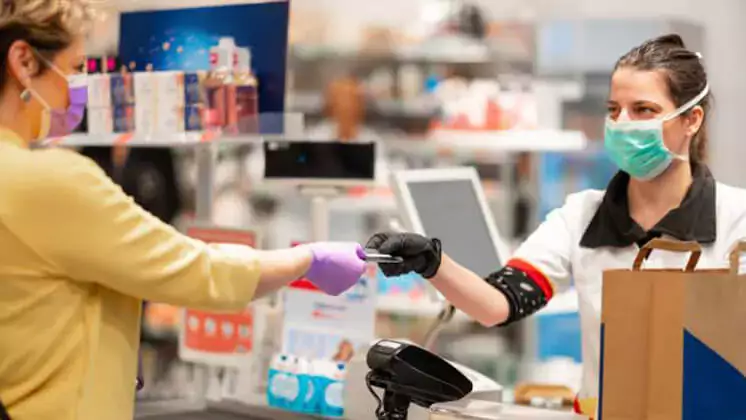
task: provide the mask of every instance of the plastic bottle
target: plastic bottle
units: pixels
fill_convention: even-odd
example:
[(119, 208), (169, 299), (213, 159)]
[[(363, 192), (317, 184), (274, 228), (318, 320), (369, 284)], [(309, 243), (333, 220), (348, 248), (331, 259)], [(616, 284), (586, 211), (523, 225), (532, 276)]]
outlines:
[(232, 72), (236, 46), (233, 38), (225, 37), (220, 39), (218, 45), (210, 49), (210, 62), (211, 66), (210, 71), (205, 81), (205, 89), (207, 102), (203, 118), (205, 124), (205, 128), (211, 129), (224, 128), (228, 125), (229, 105), (233, 99), (233, 107), (235, 110), (235, 96), (231, 94), (231, 86), (233, 86), (233, 72)]
[(237, 48), (237, 63), (235, 75), (236, 102), (237, 106), (236, 111), (238, 123), (238, 132), (244, 134), (255, 134), (259, 132), (258, 86), (258, 82), (251, 68), (251, 52), (249, 48)]

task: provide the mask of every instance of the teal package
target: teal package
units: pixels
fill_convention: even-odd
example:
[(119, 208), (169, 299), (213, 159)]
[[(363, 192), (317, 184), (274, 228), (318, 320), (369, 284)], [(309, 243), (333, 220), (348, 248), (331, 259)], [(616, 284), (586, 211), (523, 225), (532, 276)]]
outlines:
[(327, 417), (342, 417), (344, 413), (344, 381), (336, 380), (325, 377), (318, 377), (319, 381), (318, 381), (322, 395), (320, 415)]
[(319, 392), (317, 391), (318, 387), (316, 383), (316, 378), (310, 374), (300, 374), (299, 379), (301, 384), (301, 388), (304, 390), (302, 404), (300, 412), (307, 414), (320, 414), (321, 409), (319, 401), (321, 396)]
[(300, 382), (297, 376), (289, 372), (282, 371), (275, 369), (269, 369), (267, 393), (268, 404), (272, 407), (280, 408), (286, 410), (294, 410), (298, 405), (299, 400), (302, 404), (301, 393), (301, 387)]

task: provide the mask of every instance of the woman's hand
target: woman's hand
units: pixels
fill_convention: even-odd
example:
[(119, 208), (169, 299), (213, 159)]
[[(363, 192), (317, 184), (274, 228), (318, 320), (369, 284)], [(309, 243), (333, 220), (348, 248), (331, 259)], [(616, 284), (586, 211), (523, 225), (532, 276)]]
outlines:
[(380, 268), (387, 277), (397, 276), (411, 272), (415, 272), (428, 279), (436, 275), (441, 265), (442, 253), (440, 241), (436, 239), (431, 239), (415, 233), (377, 233), (368, 240), (366, 248), (376, 250), (381, 253), (403, 258), (404, 262), (397, 264), (381, 264)]
[(365, 271), (364, 251), (360, 244), (354, 243), (330, 242), (319, 242), (306, 245), (312, 256), (310, 267), (304, 276), (326, 293), (335, 296), (339, 295), (356, 284)]

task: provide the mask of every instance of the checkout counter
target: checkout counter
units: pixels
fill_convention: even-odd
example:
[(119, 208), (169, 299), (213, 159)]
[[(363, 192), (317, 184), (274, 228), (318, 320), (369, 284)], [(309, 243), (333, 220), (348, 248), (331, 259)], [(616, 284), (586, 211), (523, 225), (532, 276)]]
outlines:
[[(587, 417), (565, 412), (540, 409), (501, 403), (503, 389), (493, 381), (465, 367), (447, 361), (413, 344), (391, 340), (380, 340), (367, 351), (364, 364), (359, 357), (350, 364), (345, 392), (345, 419), (358, 420), (587, 420)], [(136, 419), (169, 420), (281, 420), (310, 419), (319, 417), (279, 410), (260, 403), (247, 404), (235, 401), (220, 401), (203, 408), (180, 405), (175, 402), (169, 407), (168, 403), (160, 403), (156, 406), (138, 406)]]

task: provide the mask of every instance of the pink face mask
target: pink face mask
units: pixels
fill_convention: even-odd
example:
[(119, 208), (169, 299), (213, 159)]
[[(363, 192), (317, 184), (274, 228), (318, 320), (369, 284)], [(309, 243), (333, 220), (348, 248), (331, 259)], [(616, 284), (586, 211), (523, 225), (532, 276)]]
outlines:
[[(47, 109), (50, 115), (49, 130), (46, 137), (59, 137), (69, 135), (79, 126), (83, 119), (88, 97), (87, 88), (87, 80), (84, 75), (67, 76), (68, 85), (69, 103), (67, 109), (63, 110)], [(81, 80), (72, 80), (77, 78)]]
[(69, 100), (69, 106), (65, 109), (53, 109), (39, 94), (35, 89), (27, 88), (22, 96), (31, 94), (44, 108), (38, 140), (42, 140), (48, 138), (61, 137), (71, 134), (78, 126), (82, 121), (87, 103), (87, 74), (79, 74), (66, 76), (55, 66), (51, 63), (47, 63), (54, 72), (67, 80)]

